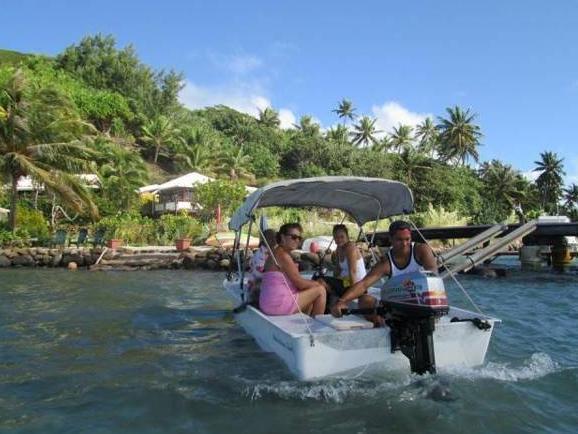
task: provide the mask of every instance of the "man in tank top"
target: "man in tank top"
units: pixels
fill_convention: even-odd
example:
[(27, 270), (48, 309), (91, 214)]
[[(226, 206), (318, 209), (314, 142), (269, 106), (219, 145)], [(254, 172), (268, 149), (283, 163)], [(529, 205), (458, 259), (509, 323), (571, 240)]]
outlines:
[[(411, 227), (407, 222), (399, 220), (393, 222), (389, 228), (389, 232), (391, 243), (391, 248), (384, 260), (375, 265), (369, 273), (360, 281), (353, 285), (340, 297), (338, 301), (331, 309), (332, 314), (337, 317), (341, 316), (341, 310), (347, 308), (349, 301), (358, 299), (359, 308), (374, 308), (378, 300), (366, 293), (367, 289), (383, 277), (392, 277), (422, 270), (437, 272), (437, 263), (432, 251), (427, 244), (411, 242)], [(382, 318), (367, 318), (378, 324), (382, 323)]]

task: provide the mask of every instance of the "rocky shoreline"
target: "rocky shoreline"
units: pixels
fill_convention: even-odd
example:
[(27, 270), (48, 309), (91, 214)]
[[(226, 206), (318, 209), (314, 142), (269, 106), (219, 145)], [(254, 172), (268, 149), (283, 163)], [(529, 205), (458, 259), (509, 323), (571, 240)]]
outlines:
[(0, 249), (0, 268), (13, 267), (50, 267), (79, 268), (84, 267), (94, 271), (99, 270), (128, 270), (169, 269), (194, 269), (198, 268), (216, 270), (226, 269), (229, 265), (230, 252), (220, 249), (201, 246), (202, 247), (193, 247), (184, 251), (151, 248), (134, 250), (129, 248), (122, 248), (114, 250), (103, 248), (75, 248), (53, 249), (37, 247)]
[[(228, 269), (231, 262), (231, 251), (226, 249), (204, 246), (195, 246), (183, 251), (163, 248), (141, 248), (137, 249), (121, 248), (115, 250), (103, 248), (75, 248), (53, 249), (37, 247), (0, 249), (0, 268), (15, 267), (28, 267), (67, 268), (71, 269), (86, 268), (92, 271), (107, 270), (127, 271), (140, 270), (169, 269), (201, 269), (219, 271)], [(297, 251), (292, 253), (295, 260), (300, 263), (300, 269), (310, 269), (313, 264), (319, 263), (319, 255)], [(253, 255), (249, 249), (248, 255)]]
[[(194, 246), (184, 251), (178, 251), (173, 248), (162, 247), (120, 248), (115, 250), (104, 248), (67, 248), (53, 249), (37, 247), (0, 249), (0, 268), (30, 268), (34, 267), (55, 268), (67, 268), (71, 270), (82, 268), (92, 271), (127, 271), (172, 269), (225, 271), (229, 269), (231, 262), (231, 250), (227, 249), (205, 246)], [(293, 259), (298, 263), (300, 271), (309, 271), (319, 264), (322, 257), (318, 254), (297, 250), (292, 252)], [(504, 277), (507, 273), (503, 269), (482, 265), (472, 269), (467, 273), (480, 275), (484, 277)], [(370, 261), (371, 253), (367, 250), (362, 250), (367, 265)], [(323, 260), (326, 267), (331, 268), (328, 255)], [(247, 255), (251, 256), (253, 252), (249, 250)]]

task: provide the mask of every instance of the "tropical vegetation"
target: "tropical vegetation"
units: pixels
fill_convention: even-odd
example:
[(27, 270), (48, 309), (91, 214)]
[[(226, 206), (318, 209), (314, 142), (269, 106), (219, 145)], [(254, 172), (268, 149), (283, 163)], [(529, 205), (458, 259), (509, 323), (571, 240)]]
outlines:
[[(35, 237), (44, 237), (59, 224), (90, 225), (118, 233), (123, 225), (140, 227), (132, 232), (125, 230), (124, 236), (134, 242), (167, 242), (179, 231), (168, 228), (176, 217), (164, 217), (156, 222), (141, 214), (143, 203), (155, 199), (137, 195), (137, 188), (150, 183), (159, 183), (194, 170), (218, 179), (198, 189), (197, 198), (203, 211), (198, 213), (191, 232), (204, 234), (217, 206), (227, 216), (243, 198), (245, 185), (260, 186), (276, 179), (330, 175), (353, 175), (396, 179), (407, 183), (414, 192), (416, 208), (425, 223), (443, 219), (439, 216), (470, 223), (502, 222), (515, 213), (520, 217), (542, 213), (565, 213), (575, 219), (578, 212), (578, 186), (564, 186), (564, 161), (557, 154), (545, 150), (536, 161), (537, 181), (528, 181), (518, 170), (501, 161), (479, 162), (479, 150), (484, 136), (476, 112), (459, 106), (447, 107), (443, 114), (414, 125), (399, 124), (390, 131), (381, 131), (376, 118), (358, 111), (351, 99), (344, 98), (327, 110), (335, 115), (336, 124), (325, 131), (311, 115), (303, 115), (292, 128), (282, 128), (278, 111), (271, 107), (262, 108), (256, 117), (220, 105), (192, 111), (180, 104), (178, 96), (185, 83), (182, 75), (174, 71), (156, 71), (140, 61), (133, 46), (118, 48), (114, 36), (89, 35), (52, 58), (0, 50), (0, 184), (0, 206), (10, 209), (10, 220), (0, 224), (3, 239), (34, 233)], [(42, 188), (40, 193), (18, 193), (17, 181), (25, 175)], [(97, 174), (101, 188), (94, 190), (84, 184), (82, 174)]]

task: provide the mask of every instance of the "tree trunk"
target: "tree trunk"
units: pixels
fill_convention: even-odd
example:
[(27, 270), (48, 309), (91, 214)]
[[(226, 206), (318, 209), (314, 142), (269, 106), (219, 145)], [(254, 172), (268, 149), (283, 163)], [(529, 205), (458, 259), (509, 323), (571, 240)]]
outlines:
[(16, 227), (16, 209), (18, 197), (17, 185), (18, 181), (18, 177), (13, 175), (12, 174), (11, 191), (11, 202), (10, 206), (9, 227), (14, 234)]
[(160, 144), (158, 144), (155, 147), (154, 162), (156, 165), (158, 158), (159, 153), (160, 151)]

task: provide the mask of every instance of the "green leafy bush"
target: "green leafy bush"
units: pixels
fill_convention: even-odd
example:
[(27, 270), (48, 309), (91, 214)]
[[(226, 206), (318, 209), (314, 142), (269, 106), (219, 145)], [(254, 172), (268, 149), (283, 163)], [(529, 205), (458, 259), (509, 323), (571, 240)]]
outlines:
[(171, 214), (165, 214), (157, 220), (157, 238), (160, 244), (170, 244), (179, 239), (191, 239), (196, 240), (203, 232), (203, 226), (199, 221), (185, 214), (179, 214), (175, 215)]
[(30, 245), (30, 235), (26, 229), (17, 229), (14, 233), (10, 230), (5, 227), (0, 227), (0, 247), (22, 247)]
[(41, 239), (45, 239), (49, 237), (50, 233), (48, 222), (44, 217), (41, 211), (30, 208), (19, 204), (17, 210), (16, 218), (17, 218), (16, 226), (18, 231), (21, 231), (22, 234), (26, 234), (30, 237)]
[(7, 246), (12, 245), (16, 238), (15, 234), (12, 233), (12, 231), (5, 229), (1, 229), (0, 227), (0, 246)]
[(124, 214), (120, 215), (106, 217), (100, 220), (96, 227), (105, 230), (105, 239), (121, 239), (125, 244), (134, 245), (170, 245), (174, 243), (176, 239), (183, 238), (190, 238), (197, 241), (203, 236), (207, 236), (206, 231), (201, 223), (197, 220), (185, 214), (180, 214), (176, 215), (168, 214), (161, 216), (157, 221), (150, 218), (131, 214)]
[(464, 226), (468, 224), (470, 220), (466, 217), (462, 217), (457, 211), (449, 211), (440, 206), (435, 208), (430, 202), (426, 211), (421, 213), (417, 213), (412, 216), (412, 219), (416, 225), (423, 227), (439, 227), (460, 226)]
[(198, 186), (195, 191), (199, 204), (203, 207), (204, 211), (213, 215), (218, 205), (220, 205), (223, 214), (230, 215), (241, 203), (247, 194), (244, 184), (237, 182), (222, 180), (216, 180)]

